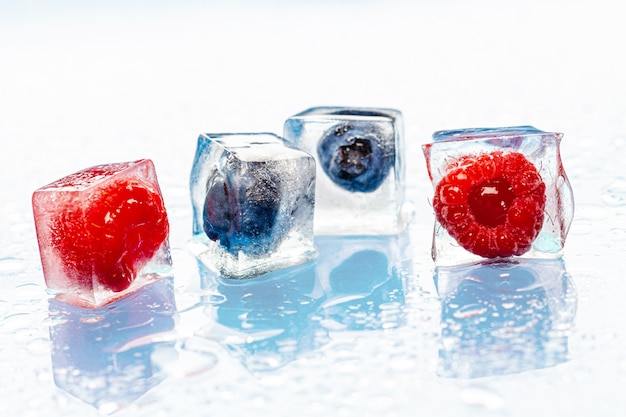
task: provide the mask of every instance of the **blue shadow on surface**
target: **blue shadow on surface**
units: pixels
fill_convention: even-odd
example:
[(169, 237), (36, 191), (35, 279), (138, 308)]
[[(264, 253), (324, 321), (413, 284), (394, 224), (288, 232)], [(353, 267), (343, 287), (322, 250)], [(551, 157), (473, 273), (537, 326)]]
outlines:
[(49, 316), (57, 323), (50, 328), (52, 364), (55, 384), (64, 391), (101, 410), (111, 412), (128, 405), (164, 379), (165, 375), (152, 363), (151, 356), (155, 347), (173, 343), (163, 335), (174, 330), (176, 314), (172, 278), (157, 280), (130, 295), (98, 309), (80, 308), (55, 299), (49, 300)]
[(399, 237), (326, 237), (316, 239), (319, 258), (308, 263), (243, 281), (231, 280), (220, 277), (198, 262), (203, 289), (220, 294), (223, 301), (205, 307), (205, 313), (215, 320), (222, 329), (210, 328), (201, 336), (218, 341), (252, 373), (276, 370), (305, 354), (316, 350), (328, 343), (334, 331), (370, 331), (400, 327), (404, 322), (403, 310), (404, 296), (402, 276), (399, 265)]
[(577, 297), (573, 284), (562, 260), (542, 260), (521, 259), (514, 261), (481, 262), (457, 267), (440, 267), (436, 269), (434, 279), (442, 304), (441, 333), (441, 342), (439, 354), (439, 376), (453, 378), (474, 378), (515, 373), (554, 366), (566, 361), (568, 354), (568, 335), (573, 325), (577, 304)]

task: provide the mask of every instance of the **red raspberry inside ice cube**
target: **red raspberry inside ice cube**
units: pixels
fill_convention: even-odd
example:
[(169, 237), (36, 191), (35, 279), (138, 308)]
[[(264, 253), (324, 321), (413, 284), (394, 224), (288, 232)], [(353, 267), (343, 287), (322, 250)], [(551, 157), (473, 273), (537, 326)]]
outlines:
[(545, 184), (535, 166), (521, 153), (508, 151), (496, 151), (489, 153), (463, 156), (448, 168), (446, 174), (436, 187), (433, 204), (437, 220), (462, 247), (479, 256), (491, 258), (521, 255), (529, 250), (540, 231), (543, 224), (545, 203)]
[(140, 180), (132, 179), (125, 179), (111, 182), (93, 194), (91, 199), (86, 207), (71, 206), (54, 218), (52, 224), (52, 245), (60, 253), (63, 260), (65, 273), (76, 281), (80, 286), (89, 288), (93, 286), (93, 280), (97, 280), (105, 288), (118, 292), (128, 288), (142, 268), (147, 264), (168, 237), (169, 227), (163, 202), (159, 192)]

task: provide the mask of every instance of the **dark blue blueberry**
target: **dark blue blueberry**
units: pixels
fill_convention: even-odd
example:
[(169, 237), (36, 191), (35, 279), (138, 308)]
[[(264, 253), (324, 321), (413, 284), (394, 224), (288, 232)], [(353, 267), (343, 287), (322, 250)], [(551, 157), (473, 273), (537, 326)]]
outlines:
[(280, 239), (275, 228), (280, 206), (280, 186), (278, 177), (260, 165), (256, 167), (249, 166), (245, 178), (237, 178), (227, 179), (216, 173), (209, 181), (203, 214), (203, 228), (208, 237), (212, 240), (217, 241), (226, 249), (233, 253), (240, 251), (252, 255), (257, 255), (265, 253), (272, 249)]
[(318, 145), (318, 156), (320, 164), (328, 177), (339, 186), (349, 191), (356, 192), (371, 192), (376, 190), (382, 183), (389, 173), (391, 167), (394, 163), (394, 151), (384, 146), (385, 139), (379, 129), (373, 123), (357, 123), (347, 122), (336, 126), (325, 133)]
[(237, 208), (230, 189), (222, 176), (216, 174), (210, 181), (207, 188), (207, 193), (204, 206), (203, 215), (203, 228), (208, 237), (214, 241), (219, 240), (220, 244), (229, 249), (231, 245), (230, 238), (233, 234), (234, 230), (233, 224), (237, 215)]

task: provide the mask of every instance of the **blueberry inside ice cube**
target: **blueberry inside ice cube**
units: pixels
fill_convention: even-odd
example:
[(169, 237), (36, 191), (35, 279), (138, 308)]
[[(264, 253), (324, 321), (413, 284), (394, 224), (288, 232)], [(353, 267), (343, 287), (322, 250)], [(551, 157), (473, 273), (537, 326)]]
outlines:
[[(209, 179), (203, 213), (203, 229), (211, 240), (218, 241), (221, 245), (232, 253), (240, 251), (250, 254), (262, 254), (272, 249), (282, 238), (274, 227), (279, 213), (280, 203), (280, 194), (278, 178), (268, 170), (259, 170), (244, 178), (233, 178), (231, 182), (217, 174), (213, 178)], [(235, 188), (228, 184), (238, 180), (241, 186)]]
[(226, 247), (230, 247), (230, 244), (228, 236), (232, 235), (233, 221), (236, 216), (236, 212), (229, 188), (221, 176), (215, 176), (209, 184), (205, 201), (203, 213), (203, 228), (205, 232), (210, 239), (215, 241), (219, 240), (222, 245)]
[(348, 122), (337, 126), (325, 133), (318, 146), (318, 153), (320, 164), (324, 171), (335, 184), (349, 191), (356, 192), (371, 192), (377, 189), (385, 179), (393, 163), (393, 154), (387, 153), (381, 144), (381, 134), (373, 124), (355, 124)]

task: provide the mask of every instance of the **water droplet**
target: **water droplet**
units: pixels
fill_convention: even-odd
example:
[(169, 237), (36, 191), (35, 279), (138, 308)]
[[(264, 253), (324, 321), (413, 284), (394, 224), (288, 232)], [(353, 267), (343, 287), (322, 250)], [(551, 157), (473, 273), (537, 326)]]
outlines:
[(602, 194), (602, 198), (605, 203), (610, 206), (619, 206), (626, 205), (626, 181), (622, 180), (619, 180), (614, 182), (604, 189)]
[(214, 367), (218, 361), (215, 355), (207, 353), (200, 355), (190, 351), (182, 350), (180, 351), (171, 345), (157, 347), (152, 353), (151, 358), (154, 365), (162, 369), (167, 373), (176, 378), (185, 378), (200, 375), (208, 371)]
[(622, 242), (626, 241), (626, 228), (612, 228), (610, 231), (611, 239), (612, 241), (617, 242)]
[(12, 331), (16, 331), (18, 329), (26, 328), (30, 327), (31, 321), (31, 316), (27, 313), (19, 313), (6, 316), (3, 321), (4, 322), (3, 327), (4, 330)]
[(321, 326), (326, 329), (333, 331), (341, 331), (346, 329), (348, 327), (344, 324), (331, 319), (324, 319), (320, 320), (320, 326)]
[(25, 270), (28, 264), (22, 259), (13, 257), (0, 258), (0, 275), (14, 275), (19, 273)]
[(14, 340), (20, 345), (24, 344), (33, 339), (33, 335), (36, 333), (36, 329), (32, 327), (25, 327), (23, 328), (17, 328), (13, 330)]
[(81, 323), (90, 324), (96, 323), (103, 320), (104, 318), (104, 316), (93, 316), (89, 315), (91, 316), (85, 316), (80, 319), (80, 321)]
[(495, 410), (503, 407), (505, 403), (501, 395), (491, 389), (483, 387), (474, 386), (463, 389), (460, 393), (460, 398), (462, 402), (470, 406), (484, 408), (490, 410)]
[(26, 283), (15, 287), (14, 297), (19, 300), (39, 301), (45, 293), (45, 291), (40, 285), (32, 283)]
[(182, 349), (202, 355), (216, 356), (214, 355), (215, 344), (208, 340), (203, 338), (195, 337), (191, 337), (183, 342), (181, 345), (181, 349)]
[(224, 295), (217, 293), (213, 293), (206, 295), (202, 295), (201, 300), (202, 304), (214, 305), (218, 305), (226, 301), (226, 297)]
[(464, 306), (455, 312), (452, 316), (458, 319), (465, 319), (470, 318), (484, 314), (487, 310), (487, 308), (480, 305), (470, 304), (465, 306)]
[(247, 366), (250, 370), (255, 371), (268, 371), (275, 370), (279, 368), (284, 365), (284, 358), (280, 354), (272, 352), (263, 352), (263, 353), (254, 355), (253, 357), (249, 358), (247, 362)]
[(28, 352), (34, 355), (38, 355), (45, 354), (49, 353), (51, 343), (49, 339), (45, 338), (37, 338), (32, 340), (25, 346)]

